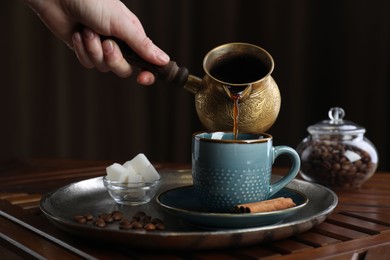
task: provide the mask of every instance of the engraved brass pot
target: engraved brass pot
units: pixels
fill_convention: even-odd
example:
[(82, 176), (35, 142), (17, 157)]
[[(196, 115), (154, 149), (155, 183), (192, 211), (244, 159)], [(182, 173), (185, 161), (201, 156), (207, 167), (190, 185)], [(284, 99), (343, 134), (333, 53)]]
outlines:
[[(213, 48), (204, 58), (203, 63), (203, 68), (206, 74), (202, 79), (191, 75), (184, 87), (188, 90), (195, 94), (195, 104), (197, 113), (202, 124), (210, 131), (233, 131), (233, 112), (234, 102), (230, 97), (226, 87), (235, 86), (243, 86), (245, 89), (239, 102), (239, 111), (238, 132), (265, 132), (273, 125), (276, 120), (279, 113), (281, 102), (280, 92), (276, 83), (271, 74), (274, 68), (274, 62), (272, 56), (264, 49), (254, 45), (245, 43), (230, 43)], [(243, 54), (249, 54), (258, 58), (266, 66), (267, 70), (266, 75), (253, 82), (238, 84), (232, 84), (228, 82), (224, 82), (214, 77), (209, 73), (215, 63), (229, 55), (241, 55)], [(240, 71), (235, 72), (240, 74)]]

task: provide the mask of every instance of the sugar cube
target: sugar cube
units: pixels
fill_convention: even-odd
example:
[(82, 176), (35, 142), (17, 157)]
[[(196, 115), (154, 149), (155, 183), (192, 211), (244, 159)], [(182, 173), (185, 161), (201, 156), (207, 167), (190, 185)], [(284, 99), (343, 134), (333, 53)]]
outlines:
[(153, 166), (154, 165), (150, 164), (140, 172), (140, 173), (142, 177), (145, 182), (153, 182), (159, 179), (160, 177), (157, 171)]
[(139, 175), (144, 169), (150, 165), (151, 165), (150, 161), (147, 158), (143, 153), (139, 153), (138, 155), (133, 158), (133, 159), (128, 162), (134, 169)]
[(137, 173), (133, 167), (131, 163), (131, 161), (128, 161), (124, 163), (123, 166), (124, 167), (127, 169), (128, 169), (129, 174), (137, 174)]
[(112, 181), (114, 181), (125, 182), (127, 178), (128, 173), (128, 169), (117, 163), (114, 163), (106, 168), (107, 176), (108, 179)]
[(131, 187), (142, 187), (143, 185), (143, 180), (141, 175), (134, 173), (128, 173), (128, 179), (127, 177), (128, 186)]
[(138, 187), (140, 189), (135, 189), (129, 192), (127, 196), (134, 198), (141, 197), (145, 196), (146, 193), (145, 192), (142, 188), (144, 184), (143, 180), (141, 175), (135, 173), (133, 174), (129, 174), (128, 177), (128, 181), (127, 186), (132, 188), (136, 188)]

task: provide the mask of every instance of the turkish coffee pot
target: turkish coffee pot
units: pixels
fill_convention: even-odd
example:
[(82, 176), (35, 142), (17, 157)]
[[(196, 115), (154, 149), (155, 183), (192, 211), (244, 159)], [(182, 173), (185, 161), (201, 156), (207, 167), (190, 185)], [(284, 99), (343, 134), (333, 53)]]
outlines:
[(115, 39), (121, 49), (125, 59), (131, 64), (152, 72), (159, 78), (191, 92), (195, 95), (195, 105), (198, 116), (202, 124), (210, 131), (232, 131), (234, 124), (234, 99), (238, 100), (238, 122), (239, 132), (265, 132), (273, 125), (279, 113), (281, 101), (279, 89), (271, 74), (274, 68), (274, 62), (272, 56), (265, 50), (255, 45), (244, 43), (230, 43), (219, 46), (208, 52), (203, 61), (203, 68), (205, 72), (203, 79), (189, 74), (187, 68), (177, 66), (176, 62), (170, 61), (166, 66), (158, 66), (147, 62), (139, 56), (126, 44), (122, 41)]

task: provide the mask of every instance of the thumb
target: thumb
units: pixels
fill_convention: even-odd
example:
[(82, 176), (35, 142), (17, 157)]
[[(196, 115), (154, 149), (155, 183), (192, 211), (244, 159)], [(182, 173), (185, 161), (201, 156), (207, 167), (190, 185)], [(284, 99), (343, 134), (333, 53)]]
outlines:
[(170, 58), (166, 53), (153, 43), (151, 39), (145, 35), (143, 39), (138, 39), (140, 40), (137, 45), (137, 41), (134, 45), (129, 44), (133, 49), (136, 52), (143, 58), (148, 61), (157, 65), (163, 65), (167, 64), (170, 60)]
[(126, 42), (138, 55), (147, 61), (154, 64), (159, 65), (166, 65), (170, 61), (170, 57), (166, 53), (153, 43), (153, 41), (146, 35), (141, 23), (133, 13), (128, 24), (131, 26), (120, 26), (121, 30), (117, 34), (113, 32), (114, 36), (119, 38)]
[[(123, 41), (143, 59), (153, 64), (160, 65), (164, 65), (168, 63), (170, 59), (168, 55), (158, 47), (148, 38), (140, 21), (136, 15), (128, 9), (126, 5), (122, 1), (116, 0), (92, 0), (88, 1), (95, 4), (89, 4), (90, 10), (87, 8), (83, 17), (81, 14), (81, 23), (100, 34), (108, 36), (113, 36)], [(75, 1), (82, 4), (83, 1)], [(95, 16), (90, 14), (96, 14)]]

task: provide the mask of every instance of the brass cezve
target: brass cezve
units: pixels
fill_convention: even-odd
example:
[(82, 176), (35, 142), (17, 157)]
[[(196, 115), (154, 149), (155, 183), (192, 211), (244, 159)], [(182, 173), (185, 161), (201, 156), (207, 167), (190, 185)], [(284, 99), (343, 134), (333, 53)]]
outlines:
[(226, 85), (230, 83), (223, 82), (215, 78), (210, 74), (210, 70), (216, 61), (222, 57), (229, 55), (236, 55), (242, 53), (250, 53), (260, 59), (264, 63), (268, 70), (267, 74), (257, 81), (243, 84), (246, 88), (240, 101), (239, 108), (239, 120), (238, 124), (240, 132), (254, 133), (265, 132), (273, 125), (276, 120), (280, 110), (281, 100), (280, 93), (277, 85), (271, 74), (274, 68), (274, 62), (272, 56), (265, 50), (257, 46), (245, 43), (229, 43), (215, 48), (206, 55), (203, 62), (203, 67), (206, 74), (203, 78), (203, 80), (190, 74), (184, 88), (195, 94), (195, 105), (198, 116), (202, 124), (210, 131), (232, 131), (233, 127), (233, 103), (229, 96), (230, 92), (226, 90)]

